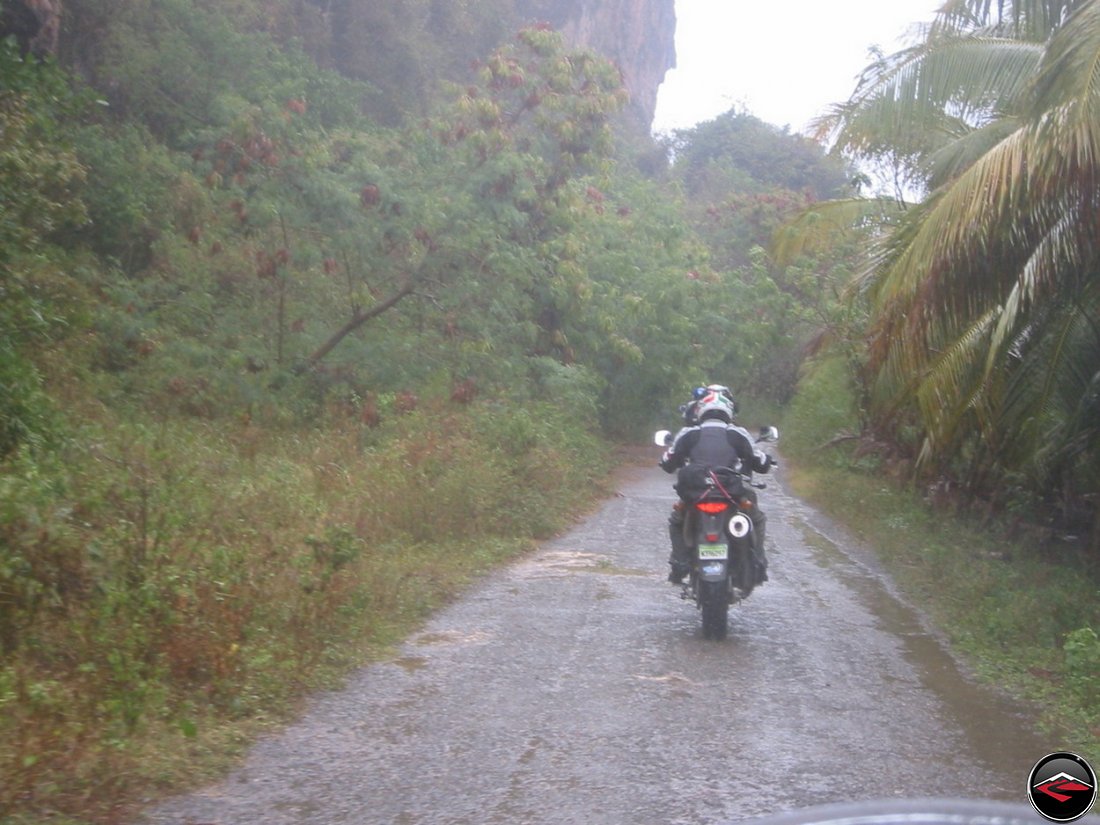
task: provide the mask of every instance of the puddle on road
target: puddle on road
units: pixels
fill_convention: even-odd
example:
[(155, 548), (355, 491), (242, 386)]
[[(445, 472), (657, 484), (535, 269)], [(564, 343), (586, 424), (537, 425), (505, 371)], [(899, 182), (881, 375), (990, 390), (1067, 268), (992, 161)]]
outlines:
[(651, 571), (617, 566), (609, 557), (600, 554), (578, 551), (558, 551), (545, 554), (533, 560), (530, 564), (535, 568), (535, 572), (527, 574), (527, 577), (565, 573), (593, 572), (607, 575), (630, 576), (651, 576)]
[(398, 666), (411, 673), (422, 669), (428, 666), (427, 660), (421, 657), (410, 657), (394, 658), (391, 663)]
[[(491, 638), (490, 634), (481, 630), (466, 632), (454, 630), (445, 630), (441, 631), (421, 633), (410, 640), (412, 644), (422, 647), (472, 645), (484, 643)], [(430, 663), (427, 657), (415, 655), (403, 655), (388, 660), (389, 663), (401, 668), (411, 675), (428, 667)]]
[[(923, 684), (941, 699), (950, 718), (978, 754), (995, 756), (996, 761), (1006, 764), (1031, 765), (1050, 749), (1032, 730), (1027, 710), (1009, 698), (966, 677), (958, 663), (940, 640), (927, 629), (916, 610), (890, 593), (883, 582), (846, 553), (833, 541), (802, 520), (796, 519), (807, 545), (813, 551), (815, 560), (834, 574), (857, 595), (858, 599), (875, 617), (880, 628), (902, 641), (905, 659), (915, 667)], [(1018, 719), (1018, 727), (1005, 726), (1006, 719)]]
[(418, 635), (412, 640), (418, 646), (442, 645), (475, 644), (487, 641), (490, 637), (489, 633), (481, 630), (466, 632), (454, 630), (444, 630), (446, 631), (426, 632)]

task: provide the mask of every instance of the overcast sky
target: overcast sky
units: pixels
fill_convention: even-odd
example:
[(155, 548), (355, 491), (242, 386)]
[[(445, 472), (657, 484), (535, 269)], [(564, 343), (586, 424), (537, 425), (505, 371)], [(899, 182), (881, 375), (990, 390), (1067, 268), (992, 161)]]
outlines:
[(942, 0), (675, 0), (677, 23), (676, 38), (677, 68), (668, 72), (658, 94), (654, 132), (690, 127), (740, 106), (766, 122), (803, 132), (809, 121), (833, 103), (846, 100), (854, 88), (857, 74), (869, 63), (868, 50), (876, 45), (889, 52), (897, 50), (914, 23), (930, 22)]

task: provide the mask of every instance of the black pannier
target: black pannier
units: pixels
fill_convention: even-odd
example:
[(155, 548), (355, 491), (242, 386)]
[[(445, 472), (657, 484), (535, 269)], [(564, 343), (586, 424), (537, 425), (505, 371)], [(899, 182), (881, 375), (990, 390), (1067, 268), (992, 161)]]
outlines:
[(742, 489), (742, 478), (738, 472), (728, 467), (712, 468), (704, 464), (688, 464), (680, 469), (677, 474), (677, 481), (674, 488), (681, 499), (690, 502), (699, 501), (708, 490), (713, 489), (720, 494), (723, 488), (730, 496), (735, 495)]

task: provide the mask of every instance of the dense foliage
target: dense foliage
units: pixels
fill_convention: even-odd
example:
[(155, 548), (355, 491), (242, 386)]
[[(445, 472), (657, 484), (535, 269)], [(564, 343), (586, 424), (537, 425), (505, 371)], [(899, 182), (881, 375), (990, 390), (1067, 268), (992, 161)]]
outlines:
[(1100, 49), (1100, 4), (1092, 0), (989, 2), (958, 0), (946, 4), (918, 44), (869, 66), (855, 95), (821, 124), (836, 137), (838, 148), (897, 168), (896, 179), (928, 193), (920, 203), (904, 211), (891, 210), (858, 287), (871, 312), (863, 375), (873, 429), (917, 461), (926, 478), (938, 477), (1003, 510), (1047, 522), (1053, 532), (1092, 536), (1091, 551), (1100, 554), (1100, 328), (1100, 282), (1097, 278), (1096, 199), (1100, 137), (1095, 61)]
[[(303, 2), (70, 0), (58, 61), (30, 59), (11, 41), (0, 47), (0, 518), (0, 815), (55, 812), (105, 821), (129, 798), (181, 782), (181, 749), (196, 761), (229, 750), (227, 730), (245, 730), (413, 622), (471, 574), (556, 528), (598, 490), (608, 436), (636, 436), (669, 418), (693, 382), (721, 380), (743, 389), (743, 407), (789, 396), (803, 342), (837, 307), (832, 285), (847, 272), (837, 251), (774, 268), (762, 247), (782, 217), (839, 184), (835, 168), (800, 139), (738, 115), (729, 122), (775, 153), (776, 165), (710, 146), (727, 122), (676, 136), (676, 164), (655, 163), (663, 148), (625, 130), (618, 117), (625, 100), (617, 69), (595, 54), (569, 50), (547, 25), (503, 36), (511, 4), (328, 3), (329, 18)], [(405, 574), (412, 547), (443, 571), (426, 583)], [(725, 186), (693, 191), (697, 162)]]
[[(1100, 123), (1095, 68), (1100, 48), (1100, 1), (1059, 2), (951, 0), (912, 47), (868, 65), (852, 97), (819, 123), (839, 151), (883, 175), (892, 196), (816, 203), (780, 232), (774, 249), (780, 261), (843, 238), (857, 241), (864, 252), (840, 319), (817, 342), (818, 361), (801, 383), (788, 419), (797, 434), (788, 447), (829, 474), (819, 500), (864, 525), (894, 573), (932, 606), (956, 642), (1002, 682), (1039, 699), (1051, 717), (1078, 719), (1075, 730), (1057, 733), (1093, 754), (1100, 711), (1097, 688), (1100, 558), (1100, 343), (1096, 216)], [(883, 477), (916, 484), (926, 506), (900, 509)], [(892, 540), (895, 525), (905, 526), (902, 542)], [(986, 550), (991, 534), (1004, 545)]]
[(779, 260), (769, 253), (776, 232), (814, 204), (851, 193), (856, 173), (837, 157), (822, 158), (821, 147), (804, 137), (763, 122), (747, 112), (731, 112), (672, 136), (668, 142), (673, 161), (672, 173), (684, 191), (684, 214), (708, 250), (708, 271), (691, 273), (702, 282), (721, 283), (721, 289), (700, 291), (694, 316), (700, 321), (700, 334), (729, 341), (705, 366), (708, 374), (724, 376), (731, 386), (747, 389), (757, 397), (785, 403), (795, 387), (807, 345), (825, 329), (843, 324), (848, 311), (839, 297), (844, 285), (851, 279), (856, 240), (807, 245)]
[(65, 292), (72, 287), (63, 255), (61, 261), (44, 253), (51, 234), (84, 222), (84, 208), (73, 192), (82, 184), (85, 172), (72, 150), (71, 137), (62, 133), (62, 120), (78, 106), (58, 73), (37, 70), (24, 64), (10, 43), (0, 44), (0, 71), (7, 79), (0, 91), (0, 117), (4, 126), (0, 134), (0, 388), (0, 456), (12, 451), (21, 443), (35, 443), (46, 437), (48, 407), (42, 395), (40, 374), (29, 354), (36, 343), (49, 337), (62, 323), (57, 305), (67, 303)]

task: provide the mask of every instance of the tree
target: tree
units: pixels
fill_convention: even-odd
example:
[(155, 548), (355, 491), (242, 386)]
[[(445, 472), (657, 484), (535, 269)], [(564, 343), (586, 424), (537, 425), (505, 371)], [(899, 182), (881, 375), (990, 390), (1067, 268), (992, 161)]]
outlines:
[(945, 5), (920, 44), (869, 66), (855, 94), (826, 121), (843, 150), (893, 160), (906, 180), (926, 184), (928, 198), (908, 211), (875, 251), (860, 286), (872, 301), (873, 317), (868, 342), (875, 417), (885, 429), (915, 409), (925, 436), (919, 457), (927, 470), (965, 473), (975, 492), (1014, 485), (1055, 494), (1065, 517), (1075, 517), (1100, 487), (1100, 311), (1100, 241), (1095, 226), (1100, 169), (1100, 88), (1092, 71), (1100, 51), (1100, 3), (1090, 0), (990, 2), (958, 0)]
[[(488, 259), (503, 252), (505, 245), (523, 244), (538, 272), (529, 273), (528, 291), (542, 305), (533, 312), (552, 339), (559, 330), (558, 317), (563, 309), (553, 297), (573, 275), (559, 247), (561, 238), (574, 229), (570, 221), (559, 221), (568, 185), (609, 155), (611, 144), (610, 117), (625, 101), (618, 74), (608, 62), (589, 53), (565, 53), (560, 35), (547, 30), (531, 29), (521, 32), (515, 43), (494, 53), (483, 67), (478, 85), (471, 85), (430, 135), (442, 145), (424, 145), (410, 134), (408, 145), (420, 145), (419, 186), (425, 197), (415, 210), (400, 206), (389, 232), (409, 235), (400, 275), (389, 296), (368, 307), (354, 307), (351, 319), (309, 358), (317, 363), (346, 335), (418, 289), (432, 291), (449, 288), (456, 276), (480, 270), (485, 278)], [(369, 182), (360, 196), (364, 207), (375, 207), (383, 195)], [(444, 207), (434, 192), (452, 190)], [(510, 257), (521, 260), (526, 253), (515, 249)]]
[(0, 90), (0, 459), (25, 443), (42, 440), (48, 428), (48, 410), (39, 373), (29, 352), (63, 327), (63, 303), (79, 291), (61, 263), (64, 254), (52, 242), (58, 231), (83, 224), (86, 214), (79, 196), (85, 173), (68, 141), (59, 135), (64, 120), (80, 111), (80, 99), (70, 92), (57, 67), (22, 59), (12, 40), (0, 41), (0, 71), (6, 79)]
[[(843, 264), (841, 254), (827, 253), (802, 254), (778, 261), (768, 254), (774, 233), (795, 215), (825, 199), (837, 197), (848, 189), (851, 173), (844, 159), (828, 156), (818, 143), (763, 122), (747, 112), (731, 111), (713, 120), (676, 133), (670, 147), (673, 157), (671, 178), (679, 183), (685, 197), (684, 211), (709, 252), (705, 266), (696, 267), (691, 285), (695, 303), (694, 312), (699, 331), (708, 330), (711, 337), (707, 350), (709, 362), (696, 365), (710, 377), (776, 402), (785, 402), (792, 392), (804, 348), (835, 303), (831, 293)], [(723, 341), (722, 349), (715, 351), (713, 340)]]
[(676, 177), (681, 180), (691, 201), (709, 204), (719, 201), (732, 192), (744, 195), (785, 190), (803, 193), (813, 201), (840, 196), (847, 191), (851, 175), (844, 162), (836, 157), (827, 157), (819, 144), (810, 139), (766, 123), (749, 113), (732, 110), (716, 118), (686, 130), (677, 130), (670, 145)]

